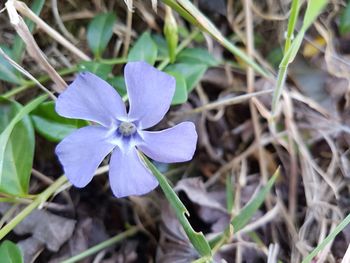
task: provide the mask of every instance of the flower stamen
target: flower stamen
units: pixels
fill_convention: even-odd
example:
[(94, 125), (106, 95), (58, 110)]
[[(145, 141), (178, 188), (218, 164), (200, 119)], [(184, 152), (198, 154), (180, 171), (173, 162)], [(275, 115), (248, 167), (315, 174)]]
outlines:
[(118, 132), (123, 136), (127, 137), (133, 135), (136, 131), (137, 130), (136, 125), (130, 122), (121, 122), (121, 123), (118, 128)]

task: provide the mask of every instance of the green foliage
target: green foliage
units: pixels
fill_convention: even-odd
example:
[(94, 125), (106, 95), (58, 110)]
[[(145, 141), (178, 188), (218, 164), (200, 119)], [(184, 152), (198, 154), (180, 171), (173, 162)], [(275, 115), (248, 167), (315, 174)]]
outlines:
[(188, 97), (186, 81), (184, 77), (180, 74), (176, 72), (166, 71), (165, 72), (174, 77), (175, 77), (176, 81), (176, 87), (172, 102), (172, 106), (173, 105), (181, 104), (187, 101)]
[(350, 31), (350, 1), (348, 1), (346, 6), (341, 13), (340, 18), (340, 23), (339, 28), (341, 35), (345, 35), (349, 33)]
[(144, 32), (137, 40), (132, 47), (128, 55), (128, 61), (145, 61), (149, 63), (150, 65), (154, 65), (155, 62), (157, 58), (158, 50), (157, 46), (153, 40), (149, 32)]
[(219, 62), (205, 49), (199, 48), (186, 48), (178, 54), (177, 59), (178, 62), (190, 63), (197, 64), (203, 64), (212, 67), (218, 66)]
[(294, 59), (301, 45), (304, 36), (307, 30), (316, 19), (328, 1), (326, 0), (309, 0), (308, 3), (307, 7), (302, 26), (300, 30), (292, 44), (289, 49), (284, 56), (280, 66), (284, 66), (292, 62)]
[(58, 115), (55, 110), (55, 103), (52, 101), (48, 102), (45, 102), (40, 105), (31, 113), (31, 117), (35, 128), (38, 133), (48, 140), (54, 142), (58, 142), (65, 138), (68, 135), (77, 129), (86, 125), (88, 125), (86, 121), (70, 119), (65, 118)]
[(95, 16), (93, 20), (89, 23), (87, 31), (87, 38), (88, 44), (90, 48), (94, 54), (96, 58), (100, 58), (103, 52), (106, 48), (113, 34), (113, 29), (116, 19), (116, 15), (110, 12), (108, 13), (103, 13)]
[(108, 81), (117, 91), (121, 97), (123, 97), (128, 94), (127, 93), (125, 81), (123, 76), (118, 76), (108, 79)]
[(232, 176), (227, 176), (226, 179), (226, 202), (227, 210), (230, 214), (231, 213), (234, 205), (234, 188), (232, 184)]
[[(331, 243), (340, 232), (344, 230), (350, 223), (350, 212), (336, 227), (321, 243), (319, 243), (317, 247), (309, 254), (303, 259), (302, 263), (307, 263), (314, 262), (313, 260), (317, 255), (320, 252), (324, 250), (327, 245), (331, 244)], [(342, 262), (346, 263), (345, 262), (344, 259)]]
[(0, 244), (0, 258), (2, 263), (23, 263), (23, 259), (21, 251), (18, 246), (10, 241), (6, 240)]
[[(20, 84), (22, 81), (22, 80), (16, 69), (1, 55), (0, 56), (0, 79), (2, 80), (16, 84)], [(1, 49), (10, 57), (13, 58), (13, 55), (11, 50), (7, 47), (3, 45), (0, 45)]]
[(164, 58), (168, 56), (168, 48), (166, 40), (160, 35), (156, 34), (151, 35), (152, 39), (156, 45), (158, 50), (158, 56)]
[(246, 63), (256, 70), (256, 72), (268, 78), (269, 74), (268, 72), (255, 62), (255, 61), (239, 48), (233, 44), (226, 38), (222, 34), (218, 28), (204, 15), (200, 11), (191, 1), (187, 0), (176, 0), (178, 1), (170, 0), (162, 0), (165, 4), (169, 6), (176, 11), (188, 21), (202, 30), (202, 31), (207, 32), (222, 45), (234, 55), (238, 57)]
[(32, 165), (34, 152), (34, 133), (32, 125), (27, 114), (34, 109), (48, 97), (46, 95), (39, 97), (23, 107), (19, 103), (2, 98), (0, 101), (0, 132), (1, 130), (0, 138), (0, 192), (2, 192), (14, 195), (23, 195), (28, 192), (28, 188)]
[[(277, 83), (273, 96), (272, 105), (272, 112), (275, 113), (278, 102), (282, 92), (287, 74), (287, 69), (290, 63), (294, 60), (301, 45), (305, 34), (307, 30), (316, 19), (325, 6), (328, 2), (328, 0), (309, 0), (306, 11), (304, 17), (302, 26), (297, 35), (291, 44), (287, 44), (285, 48), (285, 52), (282, 60), (279, 66), (279, 70), (278, 74)], [(296, 14), (291, 14), (291, 18), (295, 19)], [(294, 8), (294, 12), (298, 12), (298, 8)], [(292, 31), (289, 27), (288, 32)]]
[(235, 217), (234, 218), (231, 223), (233, 226), (235, 232), (237, 232), (243, 228), (250, 220), (262, 204), (266, 198), (267, 195), (270, 191), (276, 180), (279, 175), (279, 168), (270, 179), (268, 182), (248, 204), (241, 210), (239, 214)]
[(268, 53), (267, 58), (267, 59), (272, 66), (274, 67), (278, 67), (279, 64), (283, 57), (283, 50), (279, 47), (275, 48), (274, 48)]
[(91, 72), (95, 74), (101, 78), (105, 80), (107, 80), (108, 76), (112, 71), (113, 67), (113, 65), (100, 63), (96, 61), (84, 61), (79, 63), (79, 70), (80, 72), (87, 71)]
[(166, 72), (170, 72), (181, 75), (181, 76), (185, 78), (188, 93), (192, 91), (195, 86), (197, 85), (207, 69), (207, 66), (203, 64), (187, 63), (177, 63), (170, 65), (164, 69)]
[(175, 211), (175, 213), (185, 232), (192, 244), (201, 256), (211, 257), (211, 250), (209, 245), (202, 232), (198, 232), (194, 231), (186, 216), (189, 216), (189, 213), (184, 205), (169, 184), (166, 179), (164, 175), (160, 173), (157, 169), (148, 159), (148, 158), (141, 154), (142, 159), (158, 181), (160, 186), (162, 189), (168, 201), (172, 207)]

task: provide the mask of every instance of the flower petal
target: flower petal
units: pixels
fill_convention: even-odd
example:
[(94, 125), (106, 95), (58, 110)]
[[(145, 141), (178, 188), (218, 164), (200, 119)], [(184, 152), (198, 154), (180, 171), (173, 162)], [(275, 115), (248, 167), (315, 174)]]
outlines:
[(194, 153), (196, 148), (197, 134), (195, 129), (195, 125), (191, 122), (183, 122), (171, 128), (164, 130), (155, 132), (149, 131), (140, 131), (140, 135), (143, 139), (143, 143), (136, 145), (141, 151), (154, 160), (165, 163), (182, 162), (192, 159)]
[(107, 154), (111, 152), (115, 146), (107, 141), (105, 138), (108, 131), (106, 128), (99, 126), (88, 126), (75, 131), (59, 143), (56, 148), (56, 153), (63, 167), (66, 176), (73, 185), (77, 187), (84, 187), (91, 181), (96, 170)]
[(132, 195), (142, 195), (147, 193), (153, 190), (158, 184), (157, 180), (145, 166), (138, 155), (136, 148), (132, 147), (128, 151), (120, 150), (120, 148), (115, 148), (112, 154), (110, 165), (109, 177), (111, 188), (115, 196), (119, 198)]
[(119, 95), (112, 86), (97, 76), (89, 72), (82, 72), (78, 76), (58, 98), (56, 102), (56, 112), (60, 115), (69, 118), (77, 118), (96, 122), (106, 127), (110, 125), (115, 118), (126, 116), (126, 111), (124, 103)]
[(126, 64), (124, 72), (128, 95), (130, 104), (129, 119), (134, 120), (139, 122), (139, 126), (143, 129), (151, 127), (158, 123), (164, 116), (169, 109), (175, 90), (175, 80), (172, 76), (160, 71), (144, 62), (130, 62)]

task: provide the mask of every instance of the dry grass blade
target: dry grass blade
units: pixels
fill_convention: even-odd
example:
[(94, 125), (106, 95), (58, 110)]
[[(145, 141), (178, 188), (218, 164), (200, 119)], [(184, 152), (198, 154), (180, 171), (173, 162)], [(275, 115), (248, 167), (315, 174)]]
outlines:
[(22, 2), (14, 0), (10, 0), (6, 3), (11, 3), (21, 14), (27, 17), (33, 21), (36, 25), (59, 43), (70, 51), (78, 57), (83, 60), (87, 60), (87, 61), (91, 60), (91, 58), (85, 54), (79, 49), (72, 44), (67, 40), (64, 37), (51, 27), (39, 17), (34, 13), (30, 10), (26, 4)]
[(38, 80), (22, 67), (13, 60), (0, 48), (0, 55), (1, 55), (13, 66), (19, 71), (33, 81), (45, 92), (54, 100), (56, 100), (56, 99), (55, 95), (42, 85)]
[(180, 115), (187, 115), (199, 113), (201, 112), (215, 109), (232, 105), (241, 103), (250, 99), (255, 98), (253, 97), (269, 94), (273, 92), (272, 88), (271, 90), (267, 90), (256, 92), (251, 93), (238, 96), (232, 98), (224, 99), (214, 102), (205, 104), (205, 105), (195, 108), (195, 109), (184, 112), (179, 112)]
[(11, 23), (14, 27), (16, 31), (23, 40), (26, 45), (27, 50), (29, 54), (48, 74), (55, 83), (56, 85), (55, 90), (58, 92), (62, 92), (68, 86), (65, 82), (61, 77), (50, 64), (47, 60), (45, 55), (40, 49), (24, 21), (18, 14), (14, 5), (14, 1), (10, 0), (6, 3), (6, 6)]

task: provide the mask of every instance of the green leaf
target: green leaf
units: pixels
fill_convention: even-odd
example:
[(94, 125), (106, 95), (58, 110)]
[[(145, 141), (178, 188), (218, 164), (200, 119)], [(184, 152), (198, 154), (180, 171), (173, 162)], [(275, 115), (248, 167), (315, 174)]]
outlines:
[(168, 55), (168, 48), (166, 40), (160, 35), (156, 34), (152, 34), (152, 39), (156, 45), (158, 50), (158, 53), (159, 57), (167, 57)]
[[(18, 62), (20, 61), (24, 51), (25, 47), (25, 45), (22, 39), (19, 35), (16, 35), (13, 46), (13, 59)], [(36, 15), (39, 15), (44, 5), (45, 1), (46, 0), (34, 0), (31, 5), (30, 8)], [(34, 30), (35, 24), (30, 19), (26, 18), (24, 20), (27, 25), (30, 32), (32, 32)]]
[(188, 93), (192, 91), (196, 85), (197, 85), (207, 69), (207, 66), (203, 64), (180, 63), (179, 63), (175, 63), (166, 67), (165, 71), (170, 72), (177, 73), (181, 75), (185, 78)]
[(206, 49), (198, 48), (187, 48), (183, 50), (177, 55), (177, 62), (192, 63), (197, 63), (206, 65), (210, 67), (211, 66), (213, 67), (219, 65), (219, 61), (214, 58)]
[(1, 130), (0, 139), (0, 192), (3, 192), (14, 195), (23, 195), (27, 193), (31, 171), (34, 152), (34, 134), (32, 125), (27, 114), (33, 110), (49, 96), (43, 94), (23, 107), (19, 104), (2, 98), (0, 101), (0, 132)]
[(124, 97), (127, 93), (125, 81), (123, 76), (118, 76), (108, 79), (108, 81), (117, 91), (121, 97)]
[(171, 104), (174, 105), (181, 104), (187, 101), (188, 97), (186, 82), (186, 81), (182, 75), (176, 72), (166, 71), (165, 72), (172, 76), (176, 79), (176, 87), (174, 95)]
[(116, 19), (116, 15), (110, 12), (108, 13), (103, 13), (95, 16), (93, 20), (89, 23), (87, 33), (87, 39), (89, 47), (97, 58), (100, 58), (102, 53), (106, 48), (108, 43), (113, 35), (113, 27), (115, 23)]
[(154, 65), (155, 62), (157, 57), (158, 51), (157, 46), (151, 37), (150, 33), (148, 32), (144, 32), (137, 40), (131, 49), (128, 55), (128, 61), (145, 61), (149, 63), (150, 65)]
[(211, 250), (209, 245), (202, 232), (198, 232), (194, 231), (187, 218), (186, 215), (189, 216), (189, 213), (184, 205), (169, 184), (166, 179), (164, 175), (160, 173), (154, 165), (149, 161), (147, 157), (140, 153), (142, 159), (153, 174), (156, 178), (166, 197), (172, 207), (175, 211), (175, 213), (185, 232), (192, 244), (201, 256), (211, 257)]
[(104, 64), (94, 61), (82, 61), (84, 62), (80, 62), (78, 66), (80, 72), (87, 71), (91, 72), (95, 74), (101, 78), (107, 81), (108, 75), (112, 72), (113, 66), (114, 65)]
[(262, 204), (266, 198), (267, 195), (270, 191), (276, 180), (279, 175), (279, 169), (277, 169), (273, 176), (270, 179), (267, 183), (258, 193), (240, 212), (232, 221), (231, 223), (233, 226), (234, 230), (236, 233), (244, 227), (250, 220)]
[(0, 258), (2, 263), (23, 263), (23, 259), (21, 251), (18, 246), (10, 241), (6, 240), (0, 244)]
[(40, 105), (31, 113), (31, 117), (35, 128), (38, 133), (48, 140), (54, 142), (59, 142), (63, 139), (68, 135), (77, 129), (86, 125), (87, 125), (87, 122), (81, 120), (69, 119), (60, 116), (56, 113), (55, 108), (55, 103), (52, 101), (48, 102), (44, 102)]
[[(0, 56), (0, 79), (11, 83), (17, 84), (21, 84), (22, 80), (17, 70), (1, 55)], [(3, 45), (0, 45), (1, 49), (10, 57), (11, 57), (12, 59), (13, 55), (10, 49), (7, 47)]]
[(348, 1), (346, 6), (341, 13), (340, 18), (340, 28), (339, 28), (341, 35), (345, 35), (350, 32), (350, 1)]

